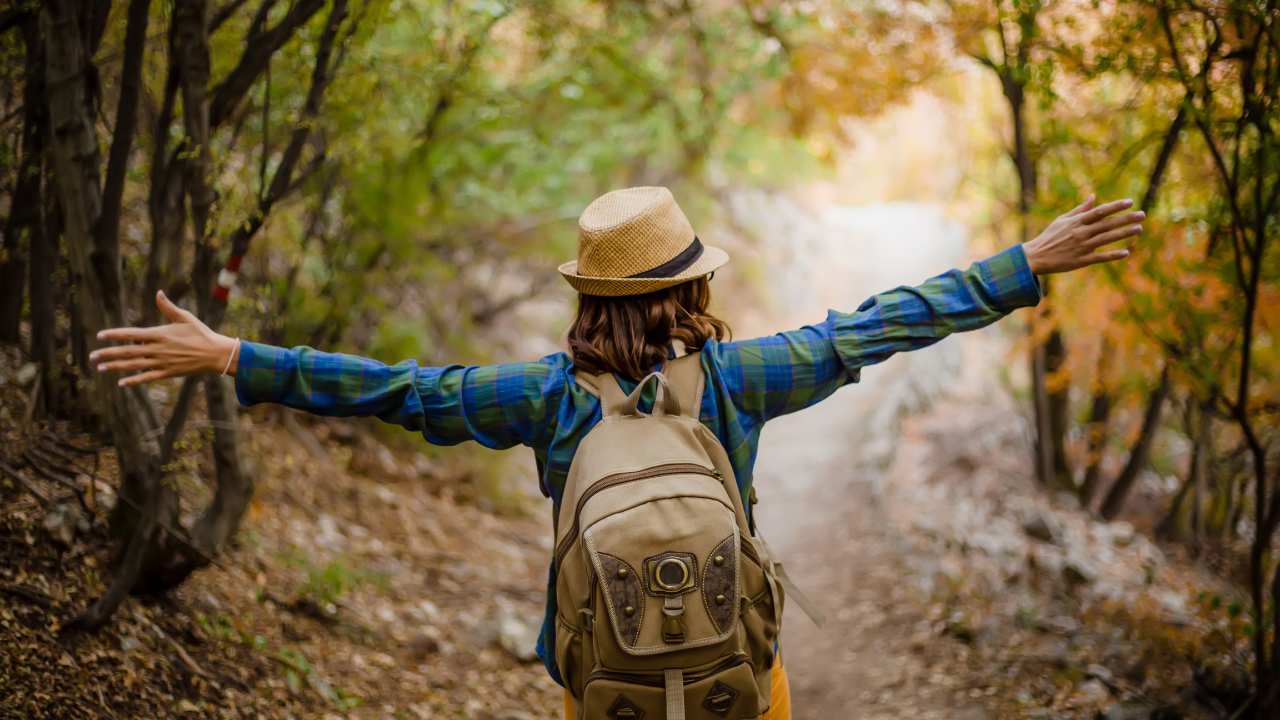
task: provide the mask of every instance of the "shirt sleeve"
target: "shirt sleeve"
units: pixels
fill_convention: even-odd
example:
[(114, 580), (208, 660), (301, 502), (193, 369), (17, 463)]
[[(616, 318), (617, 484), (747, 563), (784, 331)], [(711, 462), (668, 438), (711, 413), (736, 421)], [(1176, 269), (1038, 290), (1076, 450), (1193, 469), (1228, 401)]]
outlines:
[(709, 346), (721, 371), (727, 392), (736, 406), (759, 422), (807, 407), (827, 397), (844, 384), (858, 381), (861, 368), (881, 362), (896, 353), (927, 347), (955, 332), (983, 328), (1018, 308), (1037, 305), (1041, 297), (1040, 283), (1030, 269), (1022, 245), (1016, 245), (989, 258), (975, 262), (964, 270), (952, 269), (915, 287), (901, 286), (870, 297), (853, 312), (830, 310), (822, 323), (759, 338)]
[(412, 359), (391, 365), (356, 355), (324, 352), (305, 346), (286, 348), (242, 340), (235, 380), (237, 400), (244, 406), (270, 402), (324, 416), (374, 416), (422, 434), (431, 444), (450, 445), (470, 440), (495, 449), (534, 444), (549, 425), (547, 417), (565, 383), (561, 369), (547, 359), (542, 361), (476, 366), (421, 367)]

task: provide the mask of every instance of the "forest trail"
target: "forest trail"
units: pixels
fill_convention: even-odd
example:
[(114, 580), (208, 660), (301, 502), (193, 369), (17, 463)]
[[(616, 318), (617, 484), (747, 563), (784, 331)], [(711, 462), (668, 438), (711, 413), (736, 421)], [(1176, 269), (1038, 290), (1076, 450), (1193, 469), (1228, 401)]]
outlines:
[[(790, 602), (786, 616), (783, 657), (790, 670), (796, 719), (838, 717), (856, 707), (856, 717), (967, 717), (964, 697), (957, 701), (945, 675), (929, 679), (929, 661), (911, 635), (928, 632), (929, 621), (904, 568), (919, 568), (922, 563), (882, 514), (886, 467), (897, 446), (900, 418), (944, 391), (942, 380), (958, 375), (959, 337), (942, 344), (865, 370), (861, 382), (802, 412), (775, 421), (764, 431), (755, 481), (762, 500), (759, 513), (762, 532), (780, 554), (799, 585), (827, 615), (825, 627), (817, 628)], [(818, 319), (826, 307), (851, 310), (864, 298), (899, 284), (915, 284), (948, 268), (964, 264), (968, 248), (966, 234), (935, 205), (901, 203), (830, 209), (798, 232), (779, 232), (772, 237), (802, 237), (803, 247), (794, 247), (788, 274), (803, 281), (784, 283), (777, 327), (789, 327)], [(788, 217), (785, 208), (773, 207), (771, 217)], [(993, 344), (989, 338), (969, 336), (966, 340)]]

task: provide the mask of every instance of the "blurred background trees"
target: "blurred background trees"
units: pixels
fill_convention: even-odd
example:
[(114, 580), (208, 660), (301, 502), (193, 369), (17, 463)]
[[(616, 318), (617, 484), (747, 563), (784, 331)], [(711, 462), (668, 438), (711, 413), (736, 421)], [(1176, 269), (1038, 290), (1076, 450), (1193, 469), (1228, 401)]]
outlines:
[[(13, 0), (0, 13), (0, 205), (6, 209), (0, 265), (0, 341), (21, 346), (40, 370), (32, 415), (74, 420), (110, 439), (120, 455), (122, 486), (113, 526), (121, 551), (111, 588), (80, 620), (100, 624), (129, 592), (167, 590), (213, 558), (234, 532), (252, 494), (252, 474), (239, 459), (234, 400), (227, 382), (212, 377), (170, 389), (123, 391), (85, 365), (95, 331), (108, 325), (157, 323), (152, 297), (160, 288), (227, 332), (279, 344), (302, 344), (433, 363), (503, 357), (511, 348), (511, 314), (551, 304), (525, 332), (555, 339), (563, 320), (553, 266), (574, 252), (573, 220), (586, 200), (609, 187), (672, 184), (699, 217), (715, 216), (720, 192), (733, 185), (776, 186), (829, 173), (848, 141), (848, 118), (873, 114), (960, 74), (995, 88), (1004, 104), (986, 110), (1004, 145), (992, 150), (992, 174), (979, 182), (992, 247), (1021, 242), (1087, 193), (1134, 197), (1149, 214), (1148, 230), (1125, 266), (1057, 278), (1026, 329), (1027, 413), (1035, 438), (1034, 472), (1049, 492), (1072, 494), (1106, 520), (1127, 517), (1210, 558), (1252, 589), (1252, 714), (1280, 713), (1280, 583), (1274, 550), (1280, 510), (1276, 325), (1280, 263), (1272, 247), (1280, 220), (1280, 15), (1273, 0), (1068, 2), (1049, 0), (739, 1), (501, 0), (141, 0), (92, 2)], [(193, 494), (166, 480), (188, 427), (205, 428), (213, 489)], [(48, 454), (24, 462), (56, 474)]]

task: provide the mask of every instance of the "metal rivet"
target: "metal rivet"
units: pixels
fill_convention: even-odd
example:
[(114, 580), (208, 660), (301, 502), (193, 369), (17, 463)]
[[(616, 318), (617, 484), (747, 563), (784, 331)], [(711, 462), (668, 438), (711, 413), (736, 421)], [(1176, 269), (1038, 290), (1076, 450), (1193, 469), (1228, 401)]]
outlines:
[(724, 556), (720, 555), (716, 555), (713, 559), (714, 564), (718, 566), (722, 566), (725, 560)]
[(629, 605), (624, 608), (625, 615), (630, 616), (634, 615), (636, 609), (632, 606)]
[(716, 604), (723, 604), (728, 600), (724, 594), (718, 594), (715, 598)]
[(617, 577), (621, 579), (625, 579), (630, 573), (626, 567), (618, 569), (617, 573)]

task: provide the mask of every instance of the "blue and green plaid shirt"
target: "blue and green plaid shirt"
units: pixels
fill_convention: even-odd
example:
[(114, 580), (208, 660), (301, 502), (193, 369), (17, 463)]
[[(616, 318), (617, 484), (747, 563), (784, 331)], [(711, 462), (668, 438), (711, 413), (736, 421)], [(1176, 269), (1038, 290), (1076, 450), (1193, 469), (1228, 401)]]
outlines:
[[(430, 443), (448, 445), (473, 440), (489, 448), (508, 448), (522, 444), (534, 450), (542, 492), (551, 498), (557, 511), (572, 458), (580, 441), (601, 418), (600, 401), (575, 382), (572, 358), (562, 351), (536, 361), (478, 366), (421, 367), (412, 359), (392, 365), (348, 354), (322, 352), (303, 346), (290, 349), (242, 341), (236, 379), (237, 398), (245, 406), (268, 401), (326, 416), (373, 416), (421, 433)], [(1017, 308), (1037, 304), (1042, 294), (1020, 244), (961, 270), (951, 270), (914, 287), (899, 287), (870, 297), (853, 312), (829, 311), (824, 322), (760, 338), (730, 342), (709, 341), (701, 353), (706, 381), (699, 418), (716, 435), (729, 454), (746, 508), (760, 433), (767, 420), (806, 408), (859, 378), (860, 368), (883, 361), (895, 353), (927, 347), (952, 333), (984, 327)], [(554, 568), (549, 576), (547, 605), (537, 649), (553, 679), (562, 684), (554, 659)], [(619, 378), (628, 392), (636, 383)]]

